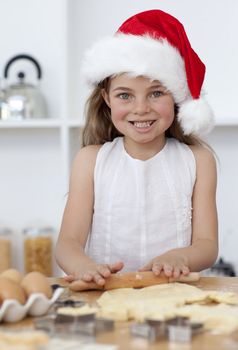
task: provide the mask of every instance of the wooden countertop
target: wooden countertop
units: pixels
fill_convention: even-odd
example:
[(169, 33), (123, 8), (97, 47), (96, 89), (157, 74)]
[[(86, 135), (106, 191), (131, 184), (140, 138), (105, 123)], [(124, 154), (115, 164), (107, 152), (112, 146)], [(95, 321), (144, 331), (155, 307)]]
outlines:
[[(101, 344), (116, 344), (120, 350), (154, 350), (156, 349), (165, 350), (229, 350), (238, 349), (238, 331), (226, 336), (227, 335), (214, 335), (207, 333), (200, 334), (193, 337), (191, 344), (173, 344), (166, 341), (159, 341), (155, 343), (150, 343), (146, 340), (141, 338), (132, 338), (129, 333), (129, 322), (116, 322), (115, 329), (113, 332), (104, 333), (97, 336), (97, 342)], [(198, 282), (190, 283), (193, 285), (204, 290), (230, 291), (238, 293), (238, 277), (202, 277)], [(65, 293), (75, 299), (80, 299), (90, 303), (95, 302), (97, 298), (101, 295), (102, 291), (72, 292), (66, 289)], [(29, 318), (10, 326), (11, 328), (32, 326), (33, 319)], [(62, 278), (51, 278), (50, 281), (52, 284), (56, 283), (67, 287), (67, 283), (64, 282)], [(9, 325), (5, 325), (2, 327), (9, 327)]]

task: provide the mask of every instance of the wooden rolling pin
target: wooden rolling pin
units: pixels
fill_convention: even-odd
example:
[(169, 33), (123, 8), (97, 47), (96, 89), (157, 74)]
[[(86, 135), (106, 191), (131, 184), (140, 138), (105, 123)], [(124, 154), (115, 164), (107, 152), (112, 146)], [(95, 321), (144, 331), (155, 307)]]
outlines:
[(133, 272), (119, 273), (113, 274), (107, 278), (105, 284), (102, 286), (97, 285), (95, 282), (85, 282), (81, 280), (75, 280), (69, 284), (69, 289), (73, 291), (98, 290), (108, 290), (122, 288), (140, 288), (149, 286), (154, 285), (167, 283), (174, 282), (182, 282), (186, 283), (198, 281), (200, 277), (199, 273), (193, 272), (186, 276), (181, 276), (178, 278), (168, 277), (163, 274), (158, 275), (160, 276), (155, 276), (153, 272), (150, 271), (146, 272)]

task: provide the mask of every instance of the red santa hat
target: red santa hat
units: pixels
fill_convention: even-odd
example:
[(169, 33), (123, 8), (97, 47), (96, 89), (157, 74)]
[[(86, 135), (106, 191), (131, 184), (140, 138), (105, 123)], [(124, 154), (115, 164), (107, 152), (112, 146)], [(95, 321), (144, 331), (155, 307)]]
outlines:
[(202, 89), (205, 73), (205, 66), (191, 46), (183, 26), (176, 18), (160, 10), (150, 10), (135, 15), (131, 17), (122, 24), (114, 36), (104, 38), (95, 43), (92, 48), (86, 52), (82, 63), (82, 74), (89, 85), (95, 86), (107, 77), (114, 76), (121, 73), (127, 73), (132, 76), (144, 76), (155, 80), (159, 80), (173, 95), (175, 102), (179, 106), (178, 119), (184, 134), (204, 134), (212, 129), (214, 122), (214, 118), (212, 110), (206, 101)]

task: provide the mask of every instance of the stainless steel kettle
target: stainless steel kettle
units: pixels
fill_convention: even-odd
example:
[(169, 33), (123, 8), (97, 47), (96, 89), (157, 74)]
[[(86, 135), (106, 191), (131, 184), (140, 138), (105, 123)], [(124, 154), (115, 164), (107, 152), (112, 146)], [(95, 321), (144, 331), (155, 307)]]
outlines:
[[(0, 120), (14, 120), (47, 118), (46, 104), (44, 98), (37, 87), (25, 82), (25, 74), (22, 70), (17, 73), (18, 82), (7, 87), (3, 90), (1, 90), (0, 103)], [(37, 78), (39, 81), (42, 77), (42, 71), (40, 66), (36, 59), (29, 55), (25, 54), (21, 54), (15, 56), (8, 61), (5, 67), (4, 72), (4, 78), (7, 79), (8, 77), (9, 69), (12, 64), (18, 60), (22, 60), (22, 59), (30, 61), (35, 67), (37, 72)]]

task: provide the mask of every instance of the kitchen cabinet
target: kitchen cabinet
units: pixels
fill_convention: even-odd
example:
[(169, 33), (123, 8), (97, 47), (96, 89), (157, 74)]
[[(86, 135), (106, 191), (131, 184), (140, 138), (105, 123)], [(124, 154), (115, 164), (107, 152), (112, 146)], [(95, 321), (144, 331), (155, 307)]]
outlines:
[[(74, 73), (75, 67), (72, 62), (74, 44), (71, 38), (72, 26), (70, 18), (74, 5), (70, 5), (67, 0), (44, 0), (32, 2), (28, 0), (11, 0), (7, 2), (0, 2), (0, 12), (5, 14), (0, 24), (0, 31), (7, 34), (6, 40), (2, 41), (0, 64), (0, 82), (1, 88), (12, 83), (15, 78), (14, 67), (8, 80), (4, 82), (3, 75), (4, 67), (9, 59), (17, 54), (30, 54), (38, 60), (41, 66), (43, 74), (41, 83), (38, 87), (45, 98), (47, 106), (47, 115), (38, 120), (6, 121), (0, 121), (0, 226), (9, 227), (13, 232), (13, 266), (23, 270), (23, 245), (22, 232), (24, 228), (33, 225), (40, 226), (51, 225), (55, 230), (55, 241), (58, 232), (65, 203), (67, 197), (69, 172), (71, 161), (80, 146), (80, 131), (82, 120), (77, 103), (77, 97), (74, 86), (75, 77)], [(27, 82), (34, 84), (35, 73), (30, 67), (26, 66)], [(53, 272), (57, 273), (56, 266)], [(75, 95), (75, 100), (71, 97)]]

